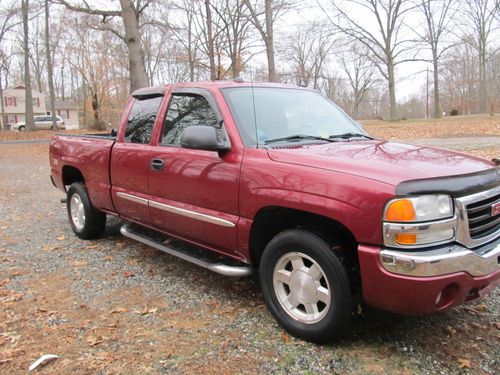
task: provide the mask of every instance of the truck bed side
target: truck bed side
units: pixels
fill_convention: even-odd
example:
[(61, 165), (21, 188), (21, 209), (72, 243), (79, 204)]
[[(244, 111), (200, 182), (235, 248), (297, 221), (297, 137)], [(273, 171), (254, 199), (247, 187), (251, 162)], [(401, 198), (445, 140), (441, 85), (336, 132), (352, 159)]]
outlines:
[(66, 186), (76, 181), (84, 181), (87, 188), (92, 205), (98, 209), (112, 213), (115, 212), (110, 193), (111, 187), (109, 168), (111, 151), (115, 142), (115, 138), (110, 136), (102, 135), (75, 136), (59, 135), (55, 135), (50, 144), (50, 156), (51, 174), (53, 181), (57, 188), (66, 191)]

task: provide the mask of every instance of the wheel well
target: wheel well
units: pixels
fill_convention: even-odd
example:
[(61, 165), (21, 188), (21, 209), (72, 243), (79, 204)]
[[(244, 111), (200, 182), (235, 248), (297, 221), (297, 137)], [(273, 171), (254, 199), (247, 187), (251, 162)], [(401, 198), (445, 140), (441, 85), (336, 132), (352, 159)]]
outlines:
[(64, 166), (62, 170), (62, 175), (63, 185), (68, 186), (75, 182), (84, 182), (84, 178), (82, 174), (79, 169), (76, 168), (71, 166)]
[(332, 245), (340, 245), (345, 251), (344, 255), (352, 261), (352, 264), (358, 264), (357, 253), (357, 242), (351, 232), (342, 224), (332, 219), (319, 215), (308, 212), (282, 207), (267, 207), (258, 212), (253, 222), (250, 237), (250, 255), (252, 263), (255, 267), (259, 266), (261, 256), (266, 246), (270, 240), (280, 232), (287, 229), (298, 228), (306, 229), (318, 235)]

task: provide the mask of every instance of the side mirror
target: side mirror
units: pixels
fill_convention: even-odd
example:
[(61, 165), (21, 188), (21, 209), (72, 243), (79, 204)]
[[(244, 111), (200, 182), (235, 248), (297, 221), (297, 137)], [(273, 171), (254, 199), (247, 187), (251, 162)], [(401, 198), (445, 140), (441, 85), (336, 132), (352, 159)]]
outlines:
[(230, 150), (229, 142), (223, 139), (224, 135), (222, 135), (223, 129), (219, 130), (212, 126), (195, 125), (197, 126), (190, 126), (184, 129), (181, 135), (181, 146), (185, 148), (206, 150), (222, 152)]

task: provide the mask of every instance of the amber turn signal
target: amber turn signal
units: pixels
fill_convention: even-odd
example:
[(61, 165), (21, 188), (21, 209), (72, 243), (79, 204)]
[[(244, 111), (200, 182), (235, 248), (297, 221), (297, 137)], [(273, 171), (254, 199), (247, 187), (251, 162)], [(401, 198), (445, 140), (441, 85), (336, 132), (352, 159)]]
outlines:
[(390, 203), (386, 209), (385, 220), (390, 221), (398, 222), (403, 221), (414, 221), (416, 216), (413, 204), (409, 199), (398, 199)]
[(395, 240), (398, 244), (405, 245), (412, 245), (416, 244), (417, 240), (417, 235), (415, 234), (411, 234), (399, 233), (395, 235)]

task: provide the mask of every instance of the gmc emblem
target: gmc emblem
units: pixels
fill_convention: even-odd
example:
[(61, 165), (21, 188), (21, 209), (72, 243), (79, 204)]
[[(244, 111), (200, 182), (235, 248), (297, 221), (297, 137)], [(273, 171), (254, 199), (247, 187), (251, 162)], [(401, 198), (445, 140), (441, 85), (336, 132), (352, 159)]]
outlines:
[(493, 217), (500, 214), (500, 202), (497, 202), (492, 205), (491, 214), (492, 218)]

